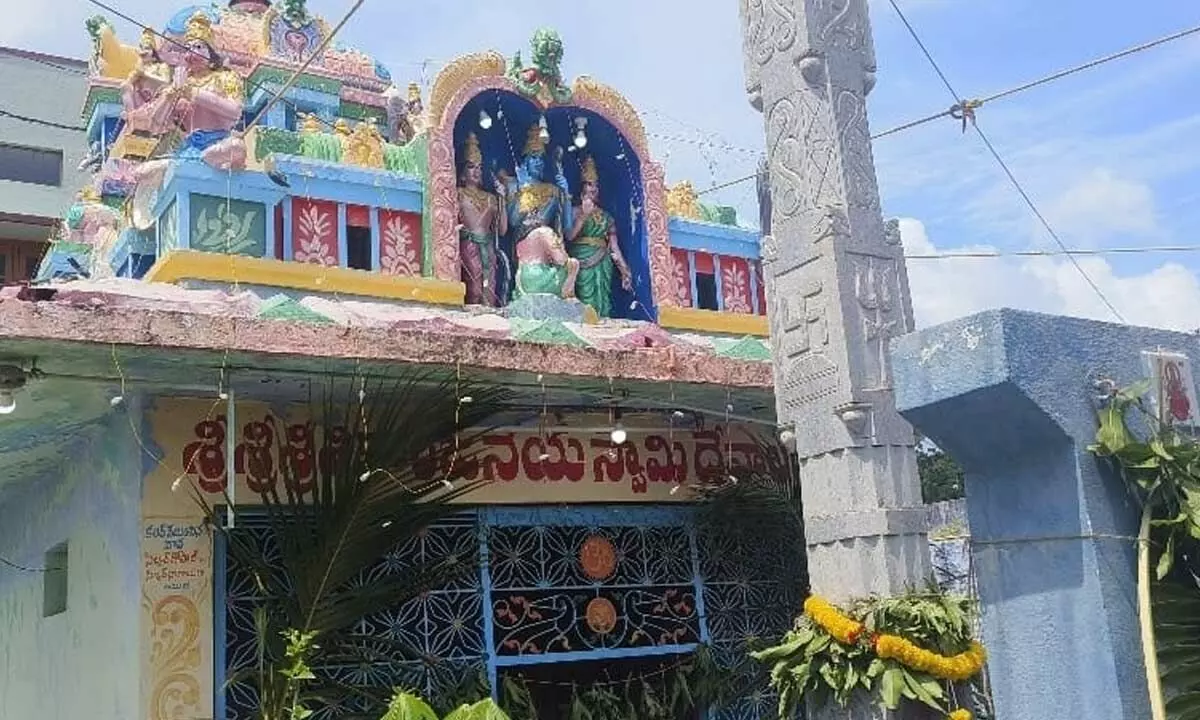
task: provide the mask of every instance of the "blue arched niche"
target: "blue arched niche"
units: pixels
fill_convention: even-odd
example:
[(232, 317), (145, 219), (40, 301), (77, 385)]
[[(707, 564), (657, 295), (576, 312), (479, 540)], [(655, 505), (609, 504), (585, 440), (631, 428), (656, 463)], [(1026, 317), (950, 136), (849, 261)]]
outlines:
[[(602, 208), (614, 216), (621, 250), (632, 270), (634, 290), (628, 293), (620, 285), (618, 273), (614, 273), (612, 317), (620, 319), (656, 320), (649, 270), (647, 233), (642, 210), (644, 206), (641, 161), (628, 142), (612, 123), (594, 112), (571, 106), (552, 107), (543, 113), (529, 100), (504, 90), (486, 90), (473, 97), (463, 108), (454, 124), (455, 178), (462, 172), (462, 151), (467, 133), (474, 132), (478, 138), (485, 165), (484, 188), (491, 190), (495, 172), (504, 167), (512, 175), (524, 149), (527, 130), (544, 113), (550, 134), (547, 163), (547, 182), (552, 181), (553, 148), (564, 147), (563, 168), (572, 192), (572, 203), (578, 202), (583, 155), (594, 157), (600, 179)], [(577, 117), (587, 117), (587, 146), (582, 150), (571, 151), (575, 128), (574, 122)], [(492, 119), (489, 129), (482, 128), (480, 120), (483, 111)], [(504, 250), (513, 259), (513, 248), (505, 245)]]

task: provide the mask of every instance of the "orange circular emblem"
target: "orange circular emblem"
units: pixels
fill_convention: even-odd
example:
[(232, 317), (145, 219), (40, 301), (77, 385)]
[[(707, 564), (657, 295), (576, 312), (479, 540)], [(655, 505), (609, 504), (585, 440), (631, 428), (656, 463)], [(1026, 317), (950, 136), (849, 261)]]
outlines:
[(604, 635), (610, 632), (615, 628), (617, 621), (617, 611), (612, 602), (606, 598), (598, 597), (591, 600), (586, 607), (586, 620), (589, 628), (598, 634)]
[(580, 562), (583, 572), (589, 579), (599, 581), (607, 579), (616, 571), (616, 552), (612, 543), (606, 538), (599, 536), (590, 536), (583, 544), (580, 551)]

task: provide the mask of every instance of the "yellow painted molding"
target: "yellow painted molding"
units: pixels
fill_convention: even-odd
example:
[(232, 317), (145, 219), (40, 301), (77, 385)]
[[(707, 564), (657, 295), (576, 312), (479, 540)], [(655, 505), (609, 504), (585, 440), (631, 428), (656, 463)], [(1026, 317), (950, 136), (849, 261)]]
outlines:
[(157, 260), (144, 278), (149, 281), (172, 283), (182, 280), (195, 280), (268, 286), (322, 293), (352, 295), (458, 306), (465, 303), (465, 285), (460, 282), (452, 282), (422, 277), (398, 276), (346, 268), (189, 250), (173, 250)]
[(766, 316), (738, 313), (721, 312), (691, 308), (684, 308), (665, 306), (659, 306), (659, 324), (663, 327), (676, 329), (743, 336), (747, 335), (765, 337), (769, 336), (769, 326)]
[(129, 158), (149, 158), (159, 143), (159, 138), (135, 135), (127, 126), (110, 148), (110, 156), (124, 159)]

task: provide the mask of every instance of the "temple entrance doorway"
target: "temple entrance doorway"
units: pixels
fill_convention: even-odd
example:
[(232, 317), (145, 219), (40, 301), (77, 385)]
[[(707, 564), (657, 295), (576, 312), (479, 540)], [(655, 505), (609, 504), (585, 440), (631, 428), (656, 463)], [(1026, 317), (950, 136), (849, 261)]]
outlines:
[[(575, 662), (552, 662), (504, 669), (500, 673), (501, 681), (516, 681), (528, 691), (539, 719), (558, 720), (572, 717), (571, 706), (577, 695), (588, 709), (594, 709), (599, 702), (613, 702), (624, 708), (632, 701), (634, 709), (642, 707), (642, 699), (647, 687), (655, 700), (663, 705), (663, 713), (669, 713), (676, 668), (688, 659), (686, 655), (646, 656)], [(693, 710), (682, 714), (656, 716), (666, 720), (700, 720), (699, 711)]]

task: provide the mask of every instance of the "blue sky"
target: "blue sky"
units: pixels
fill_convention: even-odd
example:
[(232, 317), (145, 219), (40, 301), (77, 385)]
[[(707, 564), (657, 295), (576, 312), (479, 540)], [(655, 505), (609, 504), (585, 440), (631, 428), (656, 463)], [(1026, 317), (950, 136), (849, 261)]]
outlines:
[[(566, 42), (565, 73), (592, 75), (622, 90), (643, 113), (657, 159), (666, 163), (669, 182), (689, 178), (702, 187), (752, 173), (762, 144), (762, 121), (744, 99), (737, 0), (618, 0), (534, 3), (527, 0), (369, 0), (344, 33), (345, 42), (377, 55), (399, 81), (431, 79), (445, 59), (485, 48), (510, 53), (525, 46), (534, 27), (557, 27)], [(1070, 246), (1097, 247), (1200, 244), (1195, 228), (1200, 226), (1200, 102), (1194, 88), (1200, 73), (1200, 37), (1193, 37), (986, 106), (979, 111), (979, 122), (1064, 241)], [(1110, 0), (898, 0), (949, 77), (963, 96), (984, 96), (1056, 70), (1200, 23), (1200, 12), (1183, 2), (1120, 3)], [(912, 253), (944, 252), (962, 248), (1035, 249), (1053, 245), (976, 137), (945, 119), (877, 141), (875, 151), (885, 213), (902, 218), (906, 245)], [(910, 261), (909, 268), (918, 322), (924, 326), (986, 307), (1007, 306), (1108, 319), (1112, 317), (1073, 267), (1062, 258)], [(1200, 253), (1150, 254), (1082, 258), (1081, 263), (1129, 322), (1189, 330), (1200, 327)], [(869, 104), (875, 132), (945, 108), (951, 100), (886, 0), (871, 0), (879, 78)], [(71, 56), (88, 51), (83, 21), (95, 10), (83, 0), (41, 0), (6, 8), (0, 43)], [(115, 5), (146, 22), (161, 24), (180, 4), (151, 0), (117, 0)], [(709, 196), (740, 208), (745, 220), (756, 220), (752, 182)], [(310, 0), (310, 9), (336, 20), (350, 4), (349, 0)], [(118, 24), (121, 33), (133, 40), (137, 33)]]

